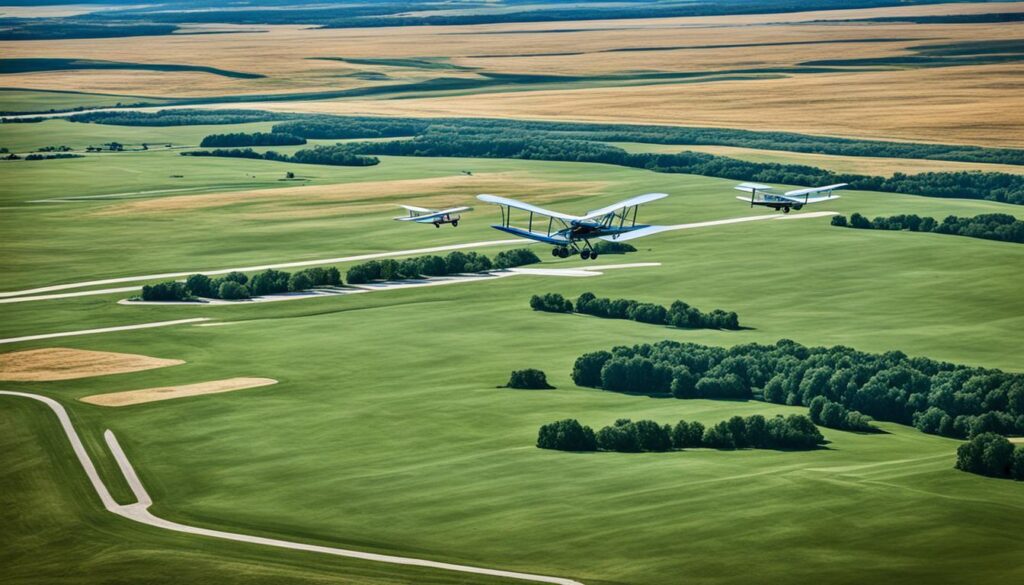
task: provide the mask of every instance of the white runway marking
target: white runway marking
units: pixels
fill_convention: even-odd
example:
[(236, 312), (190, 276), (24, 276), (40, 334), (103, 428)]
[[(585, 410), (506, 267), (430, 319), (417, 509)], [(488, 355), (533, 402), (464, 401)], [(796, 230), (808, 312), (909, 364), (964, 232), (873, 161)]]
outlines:
[(174, 325), (200, 322), (211, 320), (208, 318), (190, 318), (184, 319), (122, 326), (65, 332), (25, 336), (12, 338), (0, 339), (0, 344), (5, 344), (46, 339), (114, 332), (170, 326)]
[(340, 548), (315, 545), (190, 526), (156, 517), (149, 510), (152, 500), (112, 431), (106, 430), (103, 437), (136, 499), (136, 503), (123, 505), (117, 503), (101, 479), (66, 411), (60, 403), (48, 397), (23, 392), (0, 391), (0, 395), (28, 398), (44, 403), (55, 413), (77, 457), (94, 489), (107, 510), (122, 517), (147, 525), (172, 531), (233, 541), (393, 564), (413, 566), (559, 585), (583, 585), (579, 582), (571, 579), (463, 565), (406, 557), (365, 552)]

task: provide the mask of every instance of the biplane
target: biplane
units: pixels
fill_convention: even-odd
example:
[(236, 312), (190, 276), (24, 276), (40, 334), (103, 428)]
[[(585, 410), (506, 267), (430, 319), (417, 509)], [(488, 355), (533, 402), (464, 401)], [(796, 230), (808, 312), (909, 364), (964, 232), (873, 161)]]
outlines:
[[(661, 231), (661, 227), (636, 223), (639, 206), (668, 196), (662, 192), (642, 195), (577, 216), (549, 210), (512, 199), (488, 194), (477, 195), (478, 200), (498, 205), (501, 212), (501, 223), (491, 227), (513, 235), (552, 245), (552, 256), (564, 258), (577, 254), (583, 259), (596, 259), (598, 255), (589, 240), (626, 241)], [(525, 222), (525, 227), (513, 226), (513, 209), (521, 213), (517, 221)]]
[(471, 210), (473, 208), (465, 206), (442, 210), (433, 210), (414, 206), (404, 205), (399, 205), (408, 211), (408, 215), (393, 218), (398, 221), (411, 221), (417, 223), (432, 224), (439, 229), (442, 224), (450, 224), (454, 227), (458, 227), (458, 223), (461, 218), (460, 212)]
[[(800, 210), (805, 205), (839, 198), (839, 196), (831, 194), (833, 190), (847, 186), (846, 183), (788, 191), (780, 194), (773, 192), (774, 186), (752, 183), (742, 183), (734, 189), (749, 193), (749, 196), (736, 196), (739, 200), (749, 202), (751, 206), (764, 206), (787, 213), (792, 209)], [(826, 193), (826, 195), (816, 195), (820, 193)]]

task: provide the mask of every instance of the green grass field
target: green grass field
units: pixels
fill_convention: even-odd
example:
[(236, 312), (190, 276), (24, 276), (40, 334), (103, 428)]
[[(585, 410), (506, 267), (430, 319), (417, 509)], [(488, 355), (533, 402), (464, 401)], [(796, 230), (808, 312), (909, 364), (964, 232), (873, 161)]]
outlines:
[[(185, 326), (4, 345), (2, 351), (64, 346), (186, 360), (177, 367), (62, 382), (3, 383), (1, 388), (46, 394), (66, 404), (116, 498), (129, 497), (100, 435), (115, 430), (155, 502), (154, 514), (184, 523), (335, 546), (568, 577), (588, 583), (749, 583), (865, 582), (1008, 583), (1024, 579), (1021, 484), (954, 471), (956, 441), (881, 422), (886, 434), (862, 435), (823, 428), (828, 448), (807, 452), (695, 450), (662, 454), (564, 453), (534, 448), (538, 426), (568, 416), (596, 428), (622, 417), (713, 422), (732, 416), (807, 411), (759, 402), (653, 399), (575, 387), (568, 374), (581, 352), (668, 338), (725, 346), (789, 338), (807, 345), (843, 344), (867, 351), (895, 350), (961, 363), (1020, 371), (1024, 337), (1024, 246), (955, 236), (839, 229), (820, 218), (746, 223), (665, 233), (637, 242), (638, 253), (590, 262), (554, 260), (540, 247), (546, 266), (660, 262), (662, 266), (617, 270), (595, 278), (515, 277), (494, 281), (282, 303), (221, 307), (116, 305), (128, 293), (3, 305), (0, 338), (208, 315), (230, 324), (220, 327)], [(172, 149), (36, 162), (4, 161), (0, 254), (5, 291), (108, 277), (300, 260), (506, 238), (488, 227), (498, 213), (471, 198), (482, 189), (577, 213), (643, 192), (664, 191), (672, 196), (641, 211), (643, 222), (674, 224), (769, 213), (734, 200), (733, 181), (581, 163), (384, 157), (378, 167), (350, 168), (180, 156)], [(48, 409), (4, 396), (0, 400), (0, 536), (7, 583), (96, 582), (115, 574), (125, 582), (310, 583), (484, 583), (498, 580), (278, 551), (173, 534), (130, 523), (102, 511)], [(631, 322), (531, 312), (528, 296), (547, 291), (574, 296), (586, 291), (667, 304), (678, 297), (702, 309), (733, 309), (750, 329), (740, 331), (678, 330)], [(52, 122), (0, 126), (0, 145), (168, 142), (192, 146), (210, 132), (241, 131), (242, 127), (133, 128)], [(1020, 206), (853, 191), (818, 209), (869, 215), (1009, 213), (1024, 218)], [(113, 409), (77, 402), (85, 395), (235, 377), (275, 377), (275, 386)], [(457, 229), (393, 223), (398, 202), (433, 203), (476, 204)], [(500, 388), (512, 369), (543, 368), (556, 391), (517, 391)], [(256, 192), (299, 184), (279, 181), (288, 170), (307, 180), (309, 188)], [(97, 194), (109, 197), (56, 203), (30, 201)]]

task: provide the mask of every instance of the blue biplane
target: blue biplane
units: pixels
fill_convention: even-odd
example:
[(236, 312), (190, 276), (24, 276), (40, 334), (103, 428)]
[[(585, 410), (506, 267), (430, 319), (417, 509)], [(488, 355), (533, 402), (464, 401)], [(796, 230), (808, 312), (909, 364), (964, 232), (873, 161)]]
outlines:
[[(846, 183), (788, 191), (781, 194), (773, 192), (774, 186), (752, 183), (742, 183), (734, 189), (749, 193), (749, 197), (745, 196), (736, 196), (739, 200), (750, 203), (751, 207), (756, 206), (764, 206), (787, 213), (792, 209), (800, 210), (805, 205), (839, 198), (839, 196), (831, 194), (833, 190), (847, 186)], [(810, 197), (824, 192), (825, 195)]]
[[(590, 242), (591, 238), (609, 241), (625, 241), (656, 233), (662, 229), (658, 226), (637, 224), (637, 213), (640, 205), (668, 197), (663, 192), (642, 195), (578, 216), (553, 211), (512, 199), (486, 194), (477, 195), (478, 200), (499, 205), (501, 212), (501, 224), (491, 227), (513, 235), (552, 245), (552, 255), (563, 258), (578, 254), (584, 259), (596, 259), (598, 255)], [(525, 212), (525, 227), (511, 226), (513, 209)], [(548, 221), (539, 218), (535, 222), (535, 215)]]

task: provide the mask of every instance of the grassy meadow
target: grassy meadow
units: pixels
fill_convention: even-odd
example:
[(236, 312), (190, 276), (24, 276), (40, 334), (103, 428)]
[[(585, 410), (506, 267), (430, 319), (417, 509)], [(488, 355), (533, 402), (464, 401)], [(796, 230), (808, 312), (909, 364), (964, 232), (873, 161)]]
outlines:
[[(535, 448), (538, 426), (569, 417), (597, 429), (620, 418), (713, 423), (735, 415), (807, 413), (807, 409), (755, 401), (657, 399), (576, 387), (569, 373), (581, 353), (667, 339), (723, 346), (790, 339), (806, 345), (838, 345), (1024, 372), (1024, 245), (950, 235), (838, 228), (826, 217), (799, 218), (808, 211), (936, 217), (1005, 213), (1024, 219), (1024, 207), (991, 202), (860, 191), (786, 216), (736, 200), (735, 181), (598, 164), (500, 159), (381, 157), (379, 166), (351, 167), (181, 155), (211, 133), (266, 132), (274, 123), (162, 127), (81, 124), (55, 119), (31, 124), (0, 123), (0, 147), (22, 154), (47, 146), (122, 143), (126, 150), (58, 160), (0, 161), (0, 292), (110, 278), (311, 260), (475, 242), (490, 256), (505, 248), (496, 209), (475, 199), (480, 192), (507, 196), (570, 213), (580, 213), (646, 192), (671, 195), (640, 210), (639, 222), (668, 225), (767, 215), (777, 219), (666, 232), (633, 242), (639, 251), (590, 261), (551, 258), (548, 246), (532, 245), (546, 267), (585, 267), (638, 262), (661, 263), (584, 278), (526, 275), (467, 283), (270, 303), (120, 306), (132, 292), (21, 302), (0, 299), (0, 339), (198, 317), (211, 323), (1, 344), (0, 352), (56, 347), (132, 353), (187, 362), (159, 369), (55, 382), (0, 382), (0, 389), (43, 394), (65, 405), (115, 500), (133, 498), (101, 434), (113, 429), (154, 501), (153, 514), (186, 524), (295, 541), (576, 579), (589, 585), (700, 584), (1005, 583), (1024, 581), (1024, 484), (954, 470), (958, 441), (883, 422), (877, 435), (822, 428), (828, 444), (810, 452), (693, 449), (666, 453), (569, 453)], [(918, 6), (773, 15), (363, 29), (260, 26), (266, 32), (0, 43), (5, 59), (84, 59), (205, 67), (264, 75), (246, 79), (193, 71), (39, 71), (0, 75), (0, 112), (110, 106), (119, 102), (331, 91), (494, 75), (577, 75), (571, 86), (464, 89), (396, 100), (396, 95), (251, 104), (265, 110), (428, 116), (465, 116), (654, 122), (995, 146), (1023, 146), (1019, 63), (796, 74), (784, 77), (610, 88), (607, 75), (792, 67), (812, 59), (879, 59), (908, 54), (914, 45), (1019, 37), (1019, 24), (819, 23), (869, 17), (1022, 11), (1020, 2)], [(0, 583), (430, 584), (499, 584), (513, 581), (280, 550), (169, 532), (131, 522), (103, 510), (49, 408), (25, 399), (0, 396)], [(742, 331), (687, 330), (579, 315), (532, 312), (527, 302), (532, 294), (556, 292), (573, 299), (585, 291), (667, 305), (679, 298), (700, 309), (736, 311)], [(839, 156), (721, 147), (614, 143), (635, 153), (696, 150), (759, 162), (793, 163), (867, 174), (976, 170), (1021, 173), (1021, 166)], [(84, 396), (231, 378), (272, 377), (277, 385), (114, 408), (82, 403)], [(395, 222), (400, 203), (432, 207), (472, 205), (457, 228)], [(555, 390), (503, 389), (512, 369), (542, 368)], [(290, 153), (304, 147), (256, 147)]]

